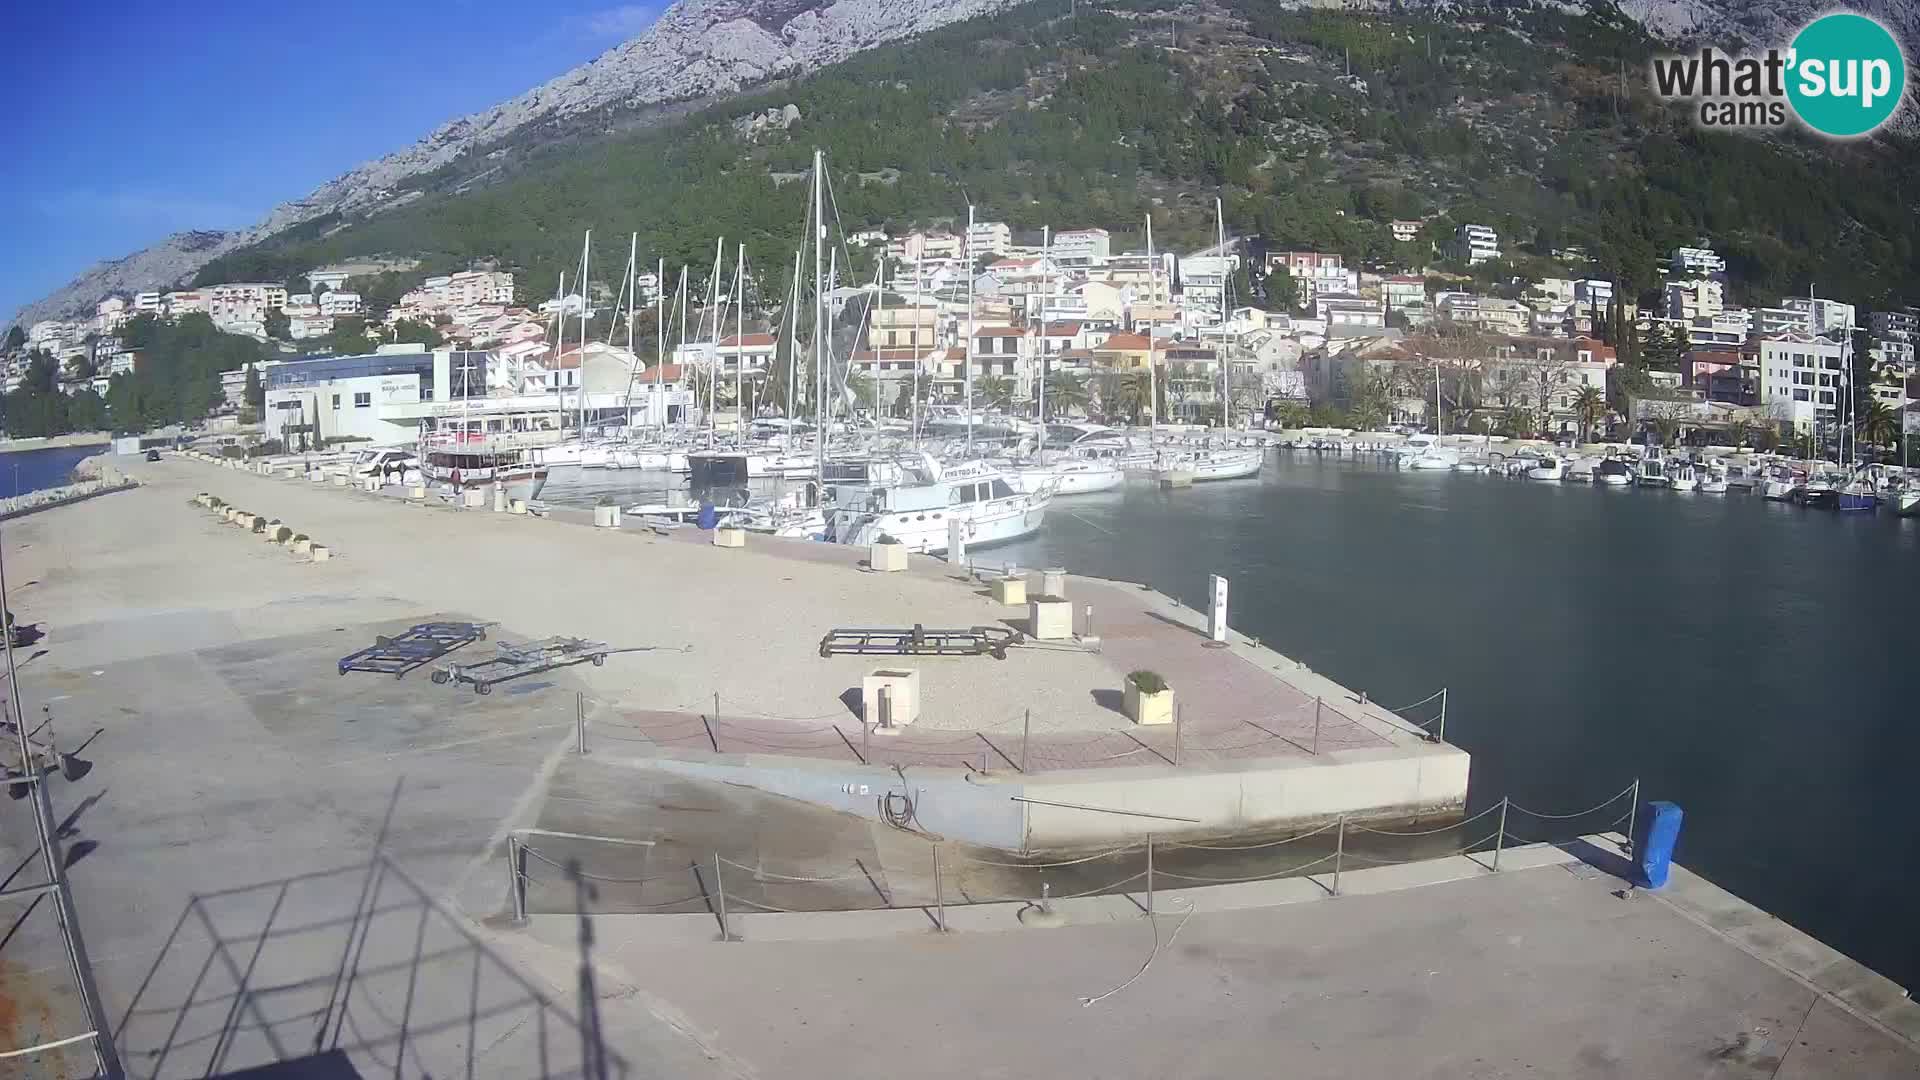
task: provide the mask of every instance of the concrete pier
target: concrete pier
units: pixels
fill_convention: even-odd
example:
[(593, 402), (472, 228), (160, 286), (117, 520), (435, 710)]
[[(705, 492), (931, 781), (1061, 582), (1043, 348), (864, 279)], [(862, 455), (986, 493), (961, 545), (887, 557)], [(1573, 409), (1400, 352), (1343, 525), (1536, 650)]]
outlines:
[[(1617, 838), (1488, 854), (1475, 847), (1490, 819), (1449, 828), (1465, 790), (1467, 756), (1287, 659), (1241, 638), (1207, 649), (1199, 615), (1141, 587), (1068, 578), (1068, 598), (1093, 607), (1102, 649), (1013, 650), (1006, 660), (818, 657), (818, 636), (834, 625), (978, 626), (1021, 617), (958, 567), (919, 559), (904, 574), (861, 573), (862, 550), (754, 538), (745, 550), (715, 551), (697, 530), (592, 529), (587, 511), (542, 522), (270, 477), (173, 458), (136, 468), (140, 489), (7, 524), (1, 532), (17, 616), (48, 631), (19, 671), (27, 713), (51, 706), (63, 749), (85, 743), (93, 772), (53, 787), (77, 901), (124, 1058), (138, 1076), (229, 1070), (305, 1054), (319, 1022), (362, 1072), (446, 1075), (562, 1075), (579, 1049), (580, 886), (564, 868), (575, 859), (593, 876), (592, 1009), (628, 1075), (862, 1077), (896, 1076), (904, 1059), (934, 1077), (1257, 1075), (1284, 1061), (1289, 1075), (1920, 1076), (1920, 1022), (1898, 989), (1685, 873), (1661, 896), (1632, 892), (1616, 877)], [(565, 633), (657, 649), (510, 682), (484, 698), (426, 677), (335, 673), (336, 658), (431, 618), (496, 620), (488, 644)], [(43, 906), (7, 947), (0, 990), (20, 1007), (10, 1046), (76, 1029), (53, 924)], [(873, 739), (843, 699), (876, 665), (919, 669), (922, 716), (901, 734)], [(324, 564), (291, 558), (191, 505), (197, 491), (290, 523), (345, 554)], [(1133, 728), (1117, 709), (1122, 675), (1145, 666), (1164, 674), (1183, 702), (1181, 731)], [(1252, 829), (1282, 837), (1322, 829), (1264, 853), (1209, 851), (1205, 835)], [(0, 817), (1, 854), (31, 863), (32, 826), (16, 805)], [(1016, 914), (1046, 891), (1066, 925), (1031, 929)], [(527, 924), (513, 927), (513, 849), (523, 850)], [(1118, 853), (1036, 860), (1006, 853), (1111, 845)], [(1437, 836), (1396, 837), (1394, 822), (1418, 814)], [(1347, 815), (1383, 827), (1371, 841), (1336, 823)], [(1148, 830), (1155, 833), (1151, 884), (1139, 872)]]

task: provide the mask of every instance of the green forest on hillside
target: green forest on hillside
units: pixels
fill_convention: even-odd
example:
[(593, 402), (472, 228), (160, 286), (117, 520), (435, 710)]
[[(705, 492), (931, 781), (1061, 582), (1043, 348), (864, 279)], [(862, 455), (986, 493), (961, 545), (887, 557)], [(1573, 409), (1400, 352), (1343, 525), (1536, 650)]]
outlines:
[[(596, 230), (595, 282), (618, 282), (631, 229), (643, 255), (704, 278), (716, 235), (746, 246), (764, 294), (779, 295), (804, 228), (805, 172), (814, 146), (826, 151), (843, 228), (964, 220), (967, 204), (1018, 229), (1103, 225), (1133, 244), (1150, 209), (1161, 245), (1192, 248), (1211, 237), (1213, 197), (1224, 198), (1229, 231), (1263, 236), (1271, 246), (1332, 248), (1371, 265), (1421, 258), (1425, 243), (1397, 250), (1385, 227), (1391, 218), (1434, 213), (1430, 236), (1466, 220), (1493, 225), (1522, 269), (1543, 269), (1551, 248), (1578, 243), (1631, 293), (1651, 286), (1660, 252), (1707, 236), (1729, 259), (1744, 299), (1768, 300), (1816, 281), (1823, 292), (1870, 305), (1920, 295), (1919, 221), (1902, 180), (1920, 161), (1910, 140), (1848, 146), (1703, 133), (1645, 96), (1639, 76), (1654, 43), (1611, 8), (1577, 13), (1468, 8), (1443, 22), (1407, 15), (1286, 11), (1260, 0), (1228, 0), (1246, 33), (1142, 17), (1147, 0), (1126, 0), (1074, 16), (1034, 4), (872, 51), (776, 90), (735, 99), (662, 128), (601, 139), (522, 140), (500, 177), (458, 196), (448, 191), (497, 162), (460, 162), (417, 182), (425, 197), (360, 220), (323, 219), (208, 264), (198, 280), (285, 279), (324, 262), (371, 254), (420, 255), (429, 271), (491, 260), (520, 272), (522, 298), (544, 298), (577, 261), (581, 231)], [(790, 130), (741, 137), (732, 121), (793, 102), (804, 118)]]

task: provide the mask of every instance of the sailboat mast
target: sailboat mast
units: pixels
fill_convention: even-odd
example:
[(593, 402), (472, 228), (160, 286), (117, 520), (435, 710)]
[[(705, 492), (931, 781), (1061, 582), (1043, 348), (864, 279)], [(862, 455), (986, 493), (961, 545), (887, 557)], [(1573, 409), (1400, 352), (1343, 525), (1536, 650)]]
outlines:
[(578, 390), (579, 416), (579, 437), (584, 442), (586, 434), (586, 349), (588, 329), (588, 317), (590, 249), (591, 229), (583, 236), (583, 248), (579, 284), (582, 297), (580, 316), (580, 350), (578, 360), (579, 381)]
[(633, 422), (632, 393), (634, 383), (639, 373), (638, 358), (634, 350), (634, 324), (637, 313), (637, 230), (630, 238), (630, 255), (625, 288), (628, 299), (627, 338), (627, 349), (629, 356), (633, 359), (626, 396), (627, 413), (626, 426), (629, 438)]
[[(876, 292), (877, 314), (872, 318), (877, 319), (884, 315), (885, 277), (886, 262), (884, 254), (879, 258), (876, 270)], [(874, 411), (877, 428), (878, 418), (881, 412), (880, 397), (882, 389), (878, 381), (877, 373), (883, 369), (878, 362), (879, 346), (875, 344), (871, 350), (875, 358), (874, 371), (876, 376), (868, 381), (874, 390)], [(871, 341), (874, 335), (870, 319), (868, 336)]]
[(1047, 346), (1047, 305), (1053, 283), (1052, 268), (1050, 254), (1050, 226), (1043, 226), (1042, 263), (1044, 282), (1039, 314), (1039, 334), (1040, 338), (1037, 403), (1037, 420), (1039, 428), (1036, 446), (1036, 456), (1044, 451), (1046, 439), (1045, 405)]
[[(1151, 344), (1151, 334), (1149, 329), (1148, 339), (1149, 409), (1150, 428), (1149, 443), (1150, 450), (1157, 427), (1158, 394), (1157, 389), (1157, 370), (1153, 360)], [(1158, 307), (1158, 265), (1154, 250), (1151, 213), (1149, 212), (1145, 219), (1147, 256), (1149, 261), (1149, 304)]]
[(798, 311), (800, 292), (802, 249), (796, 248), (790, 288), (790, 297), (786, 312), (788, 328), (787, 339), (788, 350), (786, 407), (783, 412), (786, 420), (786, 449), (791, 452), (794, 421), (797, 415), (796, 374), (799, 358), (797, 344), (799, 320)]
[(745, 415), (740, 411), (745, 403), (744, 390), (744, 369), (745, 355), (744, 332), (744, 277), (745, 255), (744, 242), (737, 246), (736, 281), (736, 374), (735, 387), (737, 428), (736, 433), (744, 450), (747, 433)]
[(914, 266), (914, 281), (915, 295), (911, 339), (914, 344), (914, 357), (912, 373), (912, 386), (910, 440), (917, 449), (919, 410), (919, 382), (923, 360), (918, 341), (918, 332), (925, 307), (921, 290), (923, 281), (920, 255), (916, 254)]
[(719, 370), (718, 348), (721, 314), (719, 306), (718, 282), (722, 266), (724, 237), (716, 238), (716, 252), (713, 266), (709, 278), (709, 294), (708, 307), (714, 314), (714, 327), (710, 339), (707, 415), (708, 425), (708, 449), (714, 449), (717, 401), (716, 392)]
[(1228, 318), (1228, 294), (1231, 271), (1226, 252), (1222, 200), (1216, 197), (1217, 250), (1222, 274), (1220, 290), (1221, 316), (1221, 352), (1220, 356), (1221, 380), (1222, 428), (1228, 431), (1231, 427), (1229, 382), (1228, 371), (1230, 356), (1226, 338)]
[(655, 401), (660, 409), (660, 424), (664, 436), (666, 427), (666, 408), (662, 381), (665, 355), (664, 350), (665, 336), (664, 313), (664, 258), (657, 258), (655, 290), (656, 323)]
[(816, 431), (815, 435), (817, 490), (824, 494), (824, 471), (828, 442), (825, 419), (822, 371), (824, 364), (826, 332), (825, 327), (826, 298), (822, 275), (822, 261), (824, 241), (826, 234), (823, 211), (824, 177), (822, 151), (816, 146), (813, 161), (813, 205), (812, 209), (814, 252), (813, 342)]
[(973, 387), (974, 373), (974, 362), (973, 358), (975, 326), (974, 296), (975, 288), (971, 248), (971, 238), (975, 222), (975, 207), (969, 202), (968, 211), (968, 229), (962, 245), (962, 262), (967, 281), (968, 326), (963, 381), (963, 388), (966, 432), (965, 439), (966, 450), (970, 453), (973, 445), (974, 411)]

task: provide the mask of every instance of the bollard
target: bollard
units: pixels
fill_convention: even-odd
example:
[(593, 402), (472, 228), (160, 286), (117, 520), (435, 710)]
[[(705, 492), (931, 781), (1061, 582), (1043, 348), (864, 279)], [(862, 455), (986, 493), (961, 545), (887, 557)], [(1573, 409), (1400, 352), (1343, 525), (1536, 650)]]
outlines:
[(1314, 732), (1313, 732), (1311, 753), (1317, 757), (1321, 727), (1323, 699), (1316, 695), (1314, 715)]
[(1340, 895), (1340, 881), (1344, 852), (1345, 814), (1339, 816), (1332, 890), (1332, 894), (1336, 896)]
[(1508, 810), (1510, 803), (1510, 797), (1503, 797), (1498, 823), (1498, 830), (1496, 838), (1496, 848), (1492, 865), (1492, 870), (1498, 873), (1504, 844), (1505, 830)]
[(512, 876), (512, 892), (513, 914), (516, 925), (524, 925), (527, 921), (526, 900), (525, 845), (510, 835), (508, 845), (510, 872)]
[(948, 523), (948, 532), (947, 561), (953, 565), (963, 564), (966, 557), (964, 522), (959, 517), (950, 517)]
[(1083, 637), (1088, 640), (1094, 639), (1093, 606), (1089, 604), (1084, 606), (1084, 630)]
[(938, 843), (933, 843), (932, 850), (938, 932), (945, 933), (947, 929), (944, 912), (943, 883), (942, 870)]
[(1148, 833), (1146, 839), (1146, 863), (1145, 884), (1147, 899), (1146, 914), (1150, 919), (1155, 914), (1154, 886), (1154, 839), (1152, 834)]
[(584, 710), (584, 693), (576, 691), (576, 717), (577, 751), (581, 756), (590, 753), (587, 746)]
[(1209, 615), (1208, 636), (1211, 642), (1222, 644), (1227, 643), (1228, 621), (1228, 579), (1219, 575), (1210, 575), (1210, 596), (1211, 602)]

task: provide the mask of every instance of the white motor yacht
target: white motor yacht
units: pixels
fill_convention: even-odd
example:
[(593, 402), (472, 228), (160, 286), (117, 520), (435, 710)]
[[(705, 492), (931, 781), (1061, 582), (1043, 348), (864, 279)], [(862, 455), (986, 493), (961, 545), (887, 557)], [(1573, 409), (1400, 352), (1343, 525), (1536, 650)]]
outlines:
[(966, 545), (981, 546), (1020, 539), (1040, 531), (1052, 492), (1029, 493), (1017, 490), (1005, 475), (990, 468), (969, 466), (960, 478), (949, 477), (945, 469), (928, 457), (918, 467), (906, 466), (902, 483), (843, 485), (832, 487), (826, 513), (828, 540), (867, 547), (885, 535), (917, 553), (941, 553), (947, 551), (951, 521), (960, 520)]
[(1699, 475), (1692, 463), (1684, 459), (1677, 459), (1669, 464), (1667, 471), (1668, 485), (1672, 490), (1679, 492), (1692, 492), (1699, 486)]
[(1592, 482), (1600, 461), (1598, 457), (1586, 455), (1571, 460), (1567, 465), (1565, 479), (1572, 482)]
[(1557, 457), (1549, 455), (1541, 458), (1538, 463), (1529, 469), (1526, 474), (1528, 479), (1540, 481), (1559, 481), (1565, 478), (1565, 468), (1563, 462)]
[(1727, 466), (1723, 463), (1715, 461), (1706, 467), (1705, 475), (1699, 481), (1699, 491), (1708, 494), (1723, 494), (1729, 490), (1730, 484)]
[(1609, 457), (1600, 462), (1595, 472), (1595, 480), (1603, 486), (1616, 487), (1630, 486), (1634, 479), (1634, 470), (1628, 462), (1615, 457)]
[(1635, 481), (1639, 486), (1656, 487), (1667, 487), (1669, 480), (1664, 462), (1659, 456), (1651, 455), (1641, 459), (1636, 470)]
[(1018, 467), (1015, 471), (1024, 490), (1033, 491), (1050, 486), (1056, 495), (1076, 495), (1109, 491), (1121, 487), (1125, 480), (1125, 470), (1114, 460), (1067, 459), (1050, 463)]

